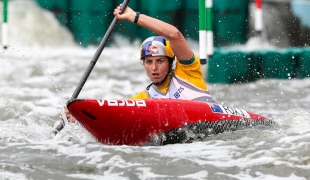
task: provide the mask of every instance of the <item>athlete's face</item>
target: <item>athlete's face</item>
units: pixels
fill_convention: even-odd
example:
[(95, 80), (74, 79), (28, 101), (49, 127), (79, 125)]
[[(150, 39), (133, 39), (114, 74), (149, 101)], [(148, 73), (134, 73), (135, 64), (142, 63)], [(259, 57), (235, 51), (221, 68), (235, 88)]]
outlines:
[(147, 72), (147, 74), (153, 82), (158, 83), (164, 80), (164, 79), (169, 72), (169, 61), (167, 57), (165, 56), (150, 56), (145, 58), (143, 62), (145, 68)]

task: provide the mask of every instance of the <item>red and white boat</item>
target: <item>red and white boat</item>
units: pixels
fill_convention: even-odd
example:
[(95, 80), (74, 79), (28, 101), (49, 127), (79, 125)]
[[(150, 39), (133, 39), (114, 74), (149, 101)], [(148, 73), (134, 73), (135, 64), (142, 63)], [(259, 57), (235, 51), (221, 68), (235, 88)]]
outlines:
[(231, 108), (218, 104), (184, 100), (160, 99), (132, 100), (107, 100), (85, 99), (70, 100), (67, 105), (70, 112), (98, 141), (105, 144), (118, 145), (160, 145), (187, 142), (214, 134), (229, 130), (235, 130), (249, 126), (263, 125), (268, 126), (274, 124), (274, 122), (260, 115), (236, 108)]

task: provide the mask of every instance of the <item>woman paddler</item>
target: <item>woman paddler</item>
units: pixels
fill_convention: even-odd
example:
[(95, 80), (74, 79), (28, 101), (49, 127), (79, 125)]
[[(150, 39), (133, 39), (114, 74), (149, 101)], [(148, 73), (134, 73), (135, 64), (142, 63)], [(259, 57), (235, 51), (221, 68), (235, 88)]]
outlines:
[[(131, 99), (165, 98), (176, 99), (182, 99), (207, 102), (215, 102), (211, 96), (203, 79), (201, 69), (200, 60), (197, 55), (193, 53), (181, 32), (174, 26), (152, 17), (134, 11), (128, 7), (125, 10), (123, 14), (121, 14), (121, 5), (116, 7), (113, 13), (118, 20), (122, 20), (132, 22), (157, 34), (158, 36), (150, 37), (143, 41), (140, 48), (140, 58), (142, 61), (147, 74), (152, 82), (145, 90), (131, 97)], [(76, 120), (72, 117), (65, 106), (65, 113), (68, 117), (68, 121), (73, 122)], [(175, 69), (173, 69), (173, 63), (176, 59)]]

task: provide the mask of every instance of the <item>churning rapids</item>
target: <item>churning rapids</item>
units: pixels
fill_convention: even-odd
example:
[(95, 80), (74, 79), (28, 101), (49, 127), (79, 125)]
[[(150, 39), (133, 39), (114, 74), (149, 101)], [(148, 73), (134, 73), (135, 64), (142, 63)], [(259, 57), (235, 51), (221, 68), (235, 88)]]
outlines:
[[(97, 47), (82, 48), (74, 43), (70, 34), (58, 24), (53, 15), (40, 9), (31, 1), (12, 1), (9, 6), (10, 28), (10, 46), (8, 50), (1, 50), (0, 62), (0, 179), (28, 180), (33, 179), (99, 179), (206, 179), (310, 179), (310, 79), (294, 79), (288, 80), (262, 79), (254, 82), (242, 84), (208, 84), (209, 90), (219, 103), (248, 110), (265, 116), (279, 123), (280, 129), (250, 129), (224, 133), (206, 138), (202, 141), (186, 144), (181, 144), (153, 147), (109, 146), (98, 143), (81, 127), (77, 124), (69, 125), (55, 137), (49, 136), (54, 124), (59, 118), (60, 109), (71, 96), (95, 51)], [(117, 99), (126, 99), (146, 87), (149, 81), (138, 59), (139, 52), (139, 42), (131, 43), (114, 33), (114, 42), (109, 47), (105, 48), (98, 62), (78, 98)], [(197, 43), (193, 42), (191, 46), (197, 51)], [(254, 45), (248, 44), (246, 48), (252, 48)]]

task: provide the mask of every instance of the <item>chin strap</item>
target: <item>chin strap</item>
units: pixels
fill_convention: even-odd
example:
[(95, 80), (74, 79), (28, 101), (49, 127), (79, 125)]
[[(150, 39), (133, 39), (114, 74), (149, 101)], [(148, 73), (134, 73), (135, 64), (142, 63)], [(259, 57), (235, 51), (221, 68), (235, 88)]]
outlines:
[(150, 90), (149, 89), (153, 84), (153, 82), (147, 86), (146, 89), (146, 90)]
[(170, 73), (168, 73), (162, 81), (158, 82), (153, 82), (145, 88), (147, 89), (145, 90), (149, 90), (150, 87), (154, 84), (156, 86), (158, 86), (165, 82), (167, 78)]

